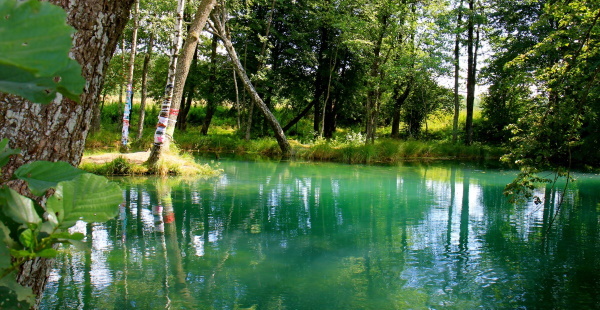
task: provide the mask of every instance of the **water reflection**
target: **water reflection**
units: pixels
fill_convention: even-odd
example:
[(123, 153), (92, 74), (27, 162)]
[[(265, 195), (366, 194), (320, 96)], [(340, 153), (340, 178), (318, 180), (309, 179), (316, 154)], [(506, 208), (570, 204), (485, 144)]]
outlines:
[(225, 175), (217, 180), (197, 180), (134, 178), (121, 179), (126, 200), (119, 219), (103, 224), (79, 224), (73, 229), (85, 234), (90, 248), (86, 251), (66, 249), (53, 272), (43, 301), (42, 308), (117, 309), (342, 309), (593, 308), (600, 305), (600, 262), (598, 257), (598, 215), (600, 177), (584, 174), (565, 196), (566, 204), (551, 227), (562, 192), (548, 188), (540, 188), (538, 194), (545, 198), (543, 204), (511, 205), (501, 194), (514, 173), (454, 166), (371, 167), (304, 163), (224, 162)]

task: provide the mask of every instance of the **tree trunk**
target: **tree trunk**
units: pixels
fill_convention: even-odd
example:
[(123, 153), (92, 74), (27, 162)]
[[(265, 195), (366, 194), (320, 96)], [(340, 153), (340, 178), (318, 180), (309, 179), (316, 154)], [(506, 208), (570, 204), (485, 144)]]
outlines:
[(379, 87), (377, 82), (380, 77), (381, 48), (388, 24), (388, 16), (386, 12), (381, 18), (381, 29), (374, 46), (373, 55), (373, 61), (371, 65), (369, 87), (366, 100), (366, 143), (374, 143), (377, 124), (378, 111), (380, 95)]
[(217, 36), (213, 33), (211, 48), (211, 63), (209, 81), (210, 89), (208, 97), (206, 109), (206, 113), (201, 130), (201, 135), (207, 135), (210, 124), (213, 116), (216, 110), (217, 105), (216, 98), (216, 85), (215, 87), (216, 79), (216, 72), (217, 50), (218, 40)]
[(284, 132), (289, 130), (292, 127), (300, 120), (305, 116), (307, 115), (310, 110), (310, 109), (314, 107), (316, 101), (313, 99), (299, 114), (286, 125), (283, 128)]
[[(174, 85), (176, 77), (176, 71), (178, 62), (179, 52), (181, 45), (183, 26), (183, 19), (185, 3), (185, 0), (178, 0), (178, 3), (176, 15), (177, 17), (174, 31), (175, 35), (171, 48), (171, 57), (169, 67), (167, 80), (165, 88), (165, 95), (158, 118), (157, 127), (154, 136), (154, 143), (147, 163), (150, 167), (154, 167), (160, 158), (163, 149), (168, 149), (169, 138), (167, 128), (172, 113), (174, 113), (177, 118), (178, 110), (172, 110), (172, 102), (177, 102), (178, 105), (181, 98), (181, 93), (179, 94), (179, 98), (173, 98), (174, 92)], [(182, 85), (180, 91), (182, 91), (183, 87)]]
[(135, 0), (134, 8), (133, 25), (133, 29), (131, 47), (130, 57), (128, 67), (127, 96), (126, 102), (123, 115), (122, 134), (121, 152), (127, 152), (129, 148), (129, 137), (130, 117), (132, 110), (132, 104), (134, 91), (133, 90), (133, 80), (135, 64), (136, 51), (137, 47), (137, 34), (139, 26), (139, 0)]
[[(204, 27), (211, 11), (216, 3), (216, 0), (202, 0), (199, 5), (191, 25), (183, 47), (181, 56), (176, 61), (177, 72), (173, 71), (174, 76), (171, 84), (172, 100), (168, 101), (168, 107), (165, 107), (167, 104), (163, 104), (163, 109), (160, 117), (168, 118), (163, 134), (157, 129), (155, 136), (155, 141), (148, 163), (152, 165), (156, 164), (160, 156), (162, 149), (168, 149), (170, 141), (173, 135), (185, 84), (196, 47), (199, 40), (200, 33)], [(162, 124), (159, 117), (159, 125)]]
[(152, 29), (152, 25), (148, 25), (149, 29), (151, 29), (149, 40), (147, 44), (147, 49), (144, 58), (142, 73), (141, 90), (141, 104), (139, 114), (139, 121), (137, 131), (137, 138), (138, 140), (142, 138), (144, 126), (147, 95), (147, 85), (149, 66), (153, 50), (154, 40), (155, 33)]
[(320, 44), (318, 54), (318, 66), (316, 72), (314, 87), (315, 90), (312, 105), (314, 105), (314, 109), (313, 130), (316, 136), (320, 131), (320, 126), (323, 115), (323, 106), (325, 103), (321, 100), (324, 94), (326, 87), (325, 83), (329, 70), (326, 68), (327, 64), (325, 53), (329, 48), (329, 32), (327, 27), (320, 27)]
[[(67, 23), (76, 29), (73, 39), (74, 46), (70, 53), (82, 66), (82, 75), (87, 81), (84, 91), (80, 98), (80, 104), (66, 98), (58, 99), (47, 105), (36, 104), (19, 97), (0, 93), (0, 136), (9, 139), (11, 148), (21, 149), (21, 155), (13, 157), (9, 163), (3, 170), (3, 182), (20, 166), (36, 160), (65, 161), (73, 165), (78, 165), (82, 156), (85, 140), (88, 134), (94, 106), (98, 103), (105, 72), (127, 20), (133, 0), (112, 1), (108, 0), (54, 0), (50, 2), (63, 7), (67, 12)], [(40, 296), (46, 282), (51, 260), (37, 259), (23, 264), (17, 279), (19, 283), (32, 287), (34, 293)]]
[(217, 34), (223, 42), (230, 58), (238, 75), (240, 76), (246, 89), (252, 98), (255, 105), (259, 108), (274, 132), (275, 137), (282, 152), (282, 156), (286, 158), (292, 156), (292, 149), (279, 123), (258, 94), (247, 75), (238, 58), (230, 39), (230, 36), (225, 26), (226, 14), (225, 12), (219, 12), (220, 17), (215, 14), (212, 15), (213, 27), (216, 31)]
[(468, 35), (467, 44), (468, 50), (467, 71), (467, 88), (466, 111), (466, 122), (465, 126), (466, 134), (465, 144), (470, 145), (473, 141), (473, 117), (476, 76), (476, 58), (474, 54), (475, 41), (474, 34), (474, 13), (475, 15), (474, 4), (475, 0), (469, 0), (469, 4), (468, 29)]
[(462, 5), (463, 1), (461, 0), (458, 9), (457, 24), (455, 40), (454, 57), (454, 108), (453, 125), (453, 129), (452, 142), (456, 142), (458, 138), (458, 125), (460, 109), (459, 94), (459, 85), (460, 63), (460, 30), (462, 18)]
[(401, 85), (396, 86), (394, 97), (394, 102), (392, 119), (391, 130), (391, 138), (399, 138), (400, 134), (399, 133), (400, 126), (401, 110), (402, 106), (410, 94), (411, 92), (413, 81), (411, 77), (410, 79), (406, 84), (404, 91), (400, 94)]

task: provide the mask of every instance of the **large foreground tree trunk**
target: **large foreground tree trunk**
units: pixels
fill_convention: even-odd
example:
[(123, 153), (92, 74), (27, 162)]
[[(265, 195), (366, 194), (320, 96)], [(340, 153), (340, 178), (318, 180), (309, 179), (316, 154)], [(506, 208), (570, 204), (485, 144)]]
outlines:
[[(77, 30), (73, 37), (74, 46), (70, 54), (82, 65), (82, 74), (87, 82), (79, 104), (69, 99), (60, 98), (47, 105), (36, 104), (19, 97), (0, 93), (0, 137), (9, 139), (9, 147), (21, 149), (21, 156), (13, 156), (10, 162), (3, 170), (2, 181), (6, 182), (8, 177), (21, 165), (38, 160), (65, 161), (73, 165), (79, 164), (84, 148), (84, 144), (89, 130), (94, 107), (98, 102), (105, 72), (129, 15), (134, 0), (55, 0), (51, 2), (64, 8), (67, 13), (67, 22)], [(40, 296), (46, 282), (50, 264), (47, 259), (29, 261), (22, 268), (18, 277), (19, 282), (32, 288), (34, 293)]]

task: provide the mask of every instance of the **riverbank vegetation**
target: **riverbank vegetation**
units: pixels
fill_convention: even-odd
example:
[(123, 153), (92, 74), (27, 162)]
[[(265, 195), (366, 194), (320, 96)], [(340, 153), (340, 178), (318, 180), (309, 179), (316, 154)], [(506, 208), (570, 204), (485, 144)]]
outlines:
[[(567, 5), (546, 1), (358, 1), (324, 2), (307, 0), (294, 2), (265, 0), (249, 2), (219, 2), (199, 40), (182, 94), (172, 137), (179, 148), (189, 151), (215, 154), (246, 154), (358, 163), (395, 162), (407, 160), (456, 159), (462, 160), (497, 159), (529, 171), (559, 167), (593, 168), (600, 160), (600, 154), (593, 146), (597, 138), (596, 122), (598, 91), (598, 4), (582, 0)], [(96, 123), (86, 145), (87, 151), (118, 148), (126, 82), (122, 69), (133, 64), (134, 97), (148, 98), (145, 107), (134, 103), (129, 122), (138, 126), (141, 134), (130, 139), (132, 150), (145, 150), (152, 147), (170, 59), (167, 18), (174, 9), (158, 0), (140, 2), (142, 11), (166, 18), (162, 22), (145, 13), (140, 25), (129, 24), (110, 64)], [(137, 26), (140, 31), (136, 62), (129, 61), (134, 44), (132, 35)], [(263, 102), (278, 124), (274, 127), (272, 119), (263, 115), (256, 100)], [(184, 22), (193, 23), (194, 5), (185, 10)], [(240, 71), (232, 59), (238, 59), (244, 70)]]

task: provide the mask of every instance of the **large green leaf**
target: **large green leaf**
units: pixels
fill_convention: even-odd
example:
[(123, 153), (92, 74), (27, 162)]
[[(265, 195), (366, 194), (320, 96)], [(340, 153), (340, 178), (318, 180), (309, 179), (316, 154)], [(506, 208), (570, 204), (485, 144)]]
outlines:
[(118, 206), (123, 201), (122, 192), (118, 185), (109, 181), (104, 177), (98, 176), (91, 174), (83, 174), (71, 181), (66, 181), (60, 182), (56, 188), (55, 194), (49, 198), (46, 205), (48, 212), (56, 213), (60, 227), (65, 228), (71, 227), (78, 220), (83, 220), (87, 222), (99, 222), (106, 221), (115, 217), (118, 213)]
[(9, 268), (12, 264), (10, 252), (9, 248), (11, 247), (14, 242), (10, 237), (10, 232), (8, 228), (0, 221), (0, 270)]
[(20, 153), (20, 150), (16, 149), (12, 149), (8, 147), (8, 144), (9, 140), (5, 138), (0, 141), (0, 167), (2, 167), (7, 164), (9, 160), (11, 155), (15, 155)]
[[(15, 272), (13, 272), (0, 279), (0, 287), (5, 287), (17, 296), (8, 296), (7, 292), (3, 290), (1, 295), (2, 299), (3, 308), (6, 309), (19, 309), (17, 308), (25, 309), (35, 304), (36, 296), (32, 291), (30, 287), (23, 286), (16, 282), (16, 276)], [(25, 302), (29, 304), (28, 306), (24, 306), (16, 300)], [(17, 300), (11, 299), (16, 297)]]
[(85, 80), (81, 76), (81, 70), (79, 64), (68, 56), (72, 43), (71, 36), (75, 30), (65, 23), (66, 13), (59, 7), (46, 2), (41, 3), (37, 0), (31, 0), (23, 2), (14, 0), (0, 0), (0, 50), (0, 91), (16, 94), (33, 101), (41, 103), (47, 103), (54, 99), (57, 91), (76, 101), (85, 84)]
[(0, 205), (4, 214), (16, 222), (22, 224), (38, 224), (42, 221), (36, 211), (32, 200), (7, 187), (2, 187), (0, 190)]
[(14, 174), (16, 178), (24, 180), (28, 183), (32, 193), (35, 195), (40, 196), (47, 190), (57, 186), (59, 182), (72, 180), (78, 176), (87, 173), (80, 169), (76, 168), (65, 162), (36, 161), (22, 166), (17, 169)]

